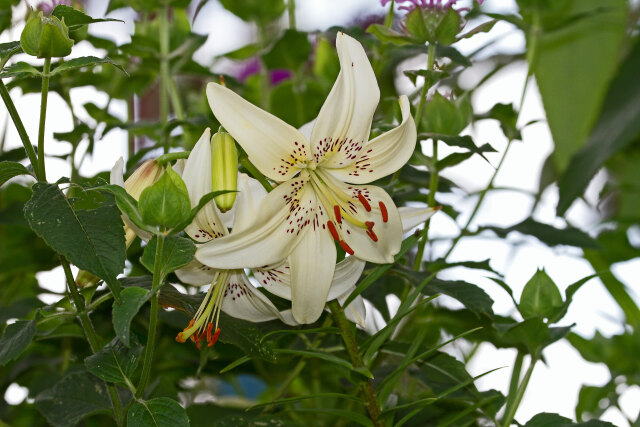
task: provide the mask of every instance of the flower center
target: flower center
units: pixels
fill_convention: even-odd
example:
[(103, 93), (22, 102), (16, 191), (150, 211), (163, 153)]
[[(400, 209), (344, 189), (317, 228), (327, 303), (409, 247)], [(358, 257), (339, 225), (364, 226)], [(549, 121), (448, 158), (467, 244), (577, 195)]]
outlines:
[[(377, 242), (378, 238), (374, 230), (374, 223), (367, 214), (372, 211), (371, 205), (372, 201), (368, 192), (355, 189), (351, 195), (331, 182), (331, 178), (327, 176), (320, 169), (310, 174), (310, 182), (324, 207), (329, 218), (326, 227), (332, 236), (348, 254), (354, 255), (354, 251), (346, 242), (344, 237), (345, 231), (342, 227), (344, 220), (358, 228), (365, 230), (367, 235), (373, 242)], [(384, 203), (379, 200), (378, 205), (384, 223), (388, 222), (388, 213)], [(345, 233), (349, 234), (348, 228)]]
[[(216, 274), (206, 295), (196, 314), (187, 327), (176, 336), (176, 341), (183, 343), (190, 338), (197, 346), (200, 350), (200, 343), (206, 336), (207, 346), (210, 347), (217, 341), (220, 333), (220, 328), (218, 327), (219, 319), (222, 303), (226, 288), (228, 287), (230, 275), (228, 269)], [(215, 317), (215, 333), (213, 321)]]

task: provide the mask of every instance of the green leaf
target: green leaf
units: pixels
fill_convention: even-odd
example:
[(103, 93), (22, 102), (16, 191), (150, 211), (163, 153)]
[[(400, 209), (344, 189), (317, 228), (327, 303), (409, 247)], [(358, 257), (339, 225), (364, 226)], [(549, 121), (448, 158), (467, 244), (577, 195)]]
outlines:
[(460, 133), (468, 124), (471, 118), (470, 109), (467, 96), (463, 96), (452, 101), (445, 98), (437, 91), (425, 107), (425, 112), (422, 118), (423, 128), (426, 132), (439, 134), (456, 135)]
[(288, 69), (294, 71), (298, 69), (308, 61), (311, 50), (311, 45), (308, 39), (307, 33), (290, 29), (286, 29), (281, 38), (277, 40), (269, 52), (262, 56), (265, 65), (269, 69)]
[(176, 231), (180, 231), (186, 228), (193, 220), (199, 211), (208, 203), (215, 198), (221, 195), (231, 192), (231, 190), (226, 190), (222, 191), (217, 191), (209, 193), (201, 197), (200, 201), (196, 206), (191, 209), (189, 216), (184, 219), (184, 221), (177, 225), (175, 228)]
[(168, 166), (158, 181), (151, 186), (146, 188), (140, 196), (138, 207), (145, 223), (149, 225), (166, 227), (171, 229), (182, 223), (189, 218), (191, 211), (191, 206), (188, 191), (180, 176)]
[(504, 238), (513, 231), (533, 236), (549, 246), (565, 245), (574, 246), (591, 249), (601, 249), (597, 241), (584, 232), (576, 228), (570, 227), (559, 229), (547, 224), (537, 222), (532, 218), (526, 218), (523, 222), (507, 228), (491, 227), (482, 227), (478, 230), (490, 230), (494, 232), (499, 236)]
[(583, 385), (580, 390), (578, 398), (578, 402), (575, 409), (576, 417), (578, 421), (582, 421), (586, 414), (589, 418), (596, 418), (602, 415), (609, 405), (603, 405), (600, 403), (610, 403), (608, 399), (612, 394), (615, 395), (615, 391), (616, 385), (613, 381), (609, 381), (605, 386), (595, 386)]
[(385, 43), (392, 43), (399, 46), (410, 44), (420, 44), (419, 40), (415, 39), (412, 37), (395, 31), (383, 25), (379, 24), (372, 24), (367, 28), (367, 32), (372, 34), (378, 38), (381, 41)]
[(34, 320), (26, 321), (20, 320), (7, 326), (0, 338), (0, 365), (5, 365), (12, 360), (17, 359), (32, 341), (36, 331), (36, 321)]
[(92, 67), (99, 64), (109, 64), (117, 68), (126, 74), (126, 71), (118, 64), (114, 62), (108, 58), (100, 58), (92, 56), (87, 56), (85, 57), (80, 57), (71, 59), (67, 61), (62, 62), (57, 66), (51, 70), (50, 75), (52, 76), (64, 73), (75, 69), (88, 67)]
[(69, 32), (68, 28), (63, 21), (52, 15), (44, 16), (42, 12), (37, 13), (33, 13), (28, 20), (21, 34), (20, 40), (23, 51), (29, 55), (36, 56), (39, 58), (64, 57), (70, 54), (74, 42), (69, 37)]
[(595, 427), (607, 427), (609, 426), (614, 427), (614, 425), (608, 422), (597, 420), (592, 420), (582, 423), (575, 423), (571, 420), (554, 413), (540, 413), (531, 418), (523, 427), (570, 427), (574, 426)]
[(461, 28), (461, 18), (457, 11), (453, 8), (448, 8), (437, 27), (435, 32), (438, 43), (445, 45), (452, 44), (455, 40)]
[(127, 414), (127, 425), (139, 427), (189, 427), (189, 419), (185, 410), (179, 403), (172, 399), (164, 397), (160, 397), (145, 401), (139, 400), (132, 405)]
[(90, 373), (107, 382), (119, 384), (132, 390), (136, 390), (131, 382), (130, 378), (136, 370), (142, 350), (142, 346), (136, 344), (128, 348), (116, 337), (112, 341), (96, 353), (86, 358), (84, 361), (85, 366)]
[(458, 40), (469, 38), (477, 34), (482, 33), (489, 32), (494, 26), (498, 21), (496, 18), (491, 20), (483, 23), (465, 33), (458, 36)]
[(80, 421), (90, 415), (100, 412), (110, 412), (112, 408), (105, 385), (102, 381), (84, 371), (70, 373), (62, 378), (50, 389), (42, 392), (35, 397), (35, 406), (47, 419), (53, 425), (57, 427), (73, 427)]
[(92, 17), (75, 8), (61, 4), (55, 7), (51, 14), (62, 20), (63, 18), (65, 23), (69, 28), (100, 22), (116, 21), (123, 22), (122, 20), (109, 18), (101, 19), (92, 18)]
[(12, 55), (16, 53), (21, 50), (21, 46), (19, 41), (14, 41), (12, 42), (4, 43), (0, 43), (0, 58), (3, 59), (8, 55)]
[(66, 257), (79, 268), (88, 271), (104, 280), (117, 299), (119, 292), (119, 283), (115, 277), (123, 270), (126, 254), (124, 231), (120, 211), (108, 200), (95, 209), (79, 209), (76, 201), (74, 205), (64, 195), (55, 184), (37, 183), (33, 187), (33, 197), (25, 204), (24, 211), (25, 217), (33, 231), (45, 240), (49, 246)]
[(416, 85), (418, 76), (424, 77), (430, 86), (434, 84), (438, 81), (447, 77), (449, 77), (450, 74), (444, 71), (438, 70), (431, 70), (420, 69), (416, 70), (408, 70), (403, 72), (406, 76), (410, 78), (413, 84)]
[[(165, 237), (160, 257), (158, 261), (162, 266), (160, 274), (160, 283), (170, 273), (186, 265), (194, 259), (196, 248), (195, 244), (189, 239), (172, 235)], [(158, 237), (154, 236), (152, 240), (147, 245), (144, 250), (143, 255), (140, 260), (143, 265), (151, 272), (153, 272), (156, 253), (157, 241)]]
[(543, 348), (564, 337), (569, 331), (571, 327), (559, 327), (551, 328), (539, 317), (534, 317), (513, 325), (496, 325), (498, 328), (503, 330), (503, 337), (507, 343), (515, 347), (533, 354), (538, 354)]
[(137, 287), (131, 287), (124, 289), (121, 293), (121, 302), (119, 303), (114, 301), (112, 313), (112, 320), (115, 332), (124, 345), (128, 347), (130, 344), (130, 326), (132, 320), (147, 300), (151, 297), (151, 293), (144, 289)]
[(324, 398), (335, 398), (343, 400), (350, 400), (362, 403), (364, 403), (361, 398), (356, 396), (340, 393), (326, 392), (328, 393), (318, 393), (276, 400), (275, 401), (260, 403), (252, 406), (247, 410), (251, 410), (277, 405), (281, 405), (293, 402), (296, 402), (309, 399)]
[(295, 407), (288, 410), (295, 412), (307, 413), (326, 414), (334, 416), (339, 419), (348, 420), (363, 426), (368, 427), (372, 427), (373, 425), (372, 421), (367, 417), (359, 413), (344, 409), (334, 408), (299, 408)]
[(437, 170), (442, 170), (449, 167), (455, 166), (470, 158), (474, 153), (466, 152), (461, 153), (455, 152), (457, 153), (452, 153), (441, 159), (436, 162), (436, 166)]
[(570, 305), (572, 301), (573, 295), (587, 282), (594, 278), (598, 277), (598, 274), (594, 274), (583, 278), (568, 286), (565, 292), (565, 299), (564, 303), (553, 315), (549, 320), (549, 323), (556, 323), (564, 317), (567, 312)]
[(456, 135), (447, 135), (431, 133), (421, 133), (419, 136), (420, 139), (427, 138), (432, 138), (443, 142), (449, 146), (464, 148), (471, 152), (479, 155), (488, 161), (483, 153), (490, 152), (497, 152), (490, 144), (486, 143), (479, 147), (475, 143), (469, 135), (460, 136)]
[(10, 179), (16, 176), (23, 175), (32, 175), (25, 166), (20, 163), (16, 162), (8, 161), (0, 162), (0, 186), (2, 185)]
[(11, 77), (21, 78), (28, 77), (32, 77), (41, 76), (42, 72), (31, 65), (25, 62), (21, 61), (4, 68), (0, 73), (0, 78)]
[(556, 285), (544, 270), (538, 270), (527, 283), (523, 290), (518, 308), (524, 319), (535, 317), (550, 318), (562, 307), (563, 303), (562, 297)]
[(563, 215), (574, 200), (582, 194), (593, 176), (603, 163), (640, 136), (640, 80), (637, 76), (640, 65), (640, 40), (635, 45), (620, 67), (607, 92), (600, 115), (585, 145), (572, 157), (566, 170), (561, 176), (558, 182), (559, 188), (559, 199), (557, 209), (557, 215)]
[[(625, 37), (628, 6), (626, 0), (611, 0), (604, 3), (600, 0), (561, 1), (562, 7), (549, 10), (535, 10), (530, 16), (524, 16), (530, 26), (536, 15), (541, 24), (533, 27), (527, 41), (529, 48), (535, 43), (537, 48), (533, 56), (528, 58), (540, 92), (555, 146), (553, 155), (557, 169), (561, 172), (565, 170), (572, 156), (583, 146), (596, 118), (609, 83), (615, 71), (619, 58), (619, 52)], [(573, 17), (582, 17), (578, 20), (566, 25)]]
[(95, 190), (102, 191), (106, 191), (112, 194), (115, 198), (116, 203), (121, 212), (125, 214), (138, 228), (153, 233), (157, 231), (151, 227), (146, 225), (138, 209), (138, 203), (124, 188), (117, 185), (106, 184), (94, 188)]
[(223, 7), (245, 21), (254, 21), (266, 24), (267, 23), (276, 19), (285, 11), (285, 4), (283, 0), (245, 0), (241, 1), (233, 0), (219, 0)]
[(317, 350), (306, 350), (284, 349), (275, 349), (274, 352), (280, 354), (290, 354), (304, 357), (315, 358), (341, 366), (351, 371), (353, 371), (368, 378), (373, 379), (373, 375), (367, 368), (363, 367), (355, 368), (349, 361), (325, 352)]

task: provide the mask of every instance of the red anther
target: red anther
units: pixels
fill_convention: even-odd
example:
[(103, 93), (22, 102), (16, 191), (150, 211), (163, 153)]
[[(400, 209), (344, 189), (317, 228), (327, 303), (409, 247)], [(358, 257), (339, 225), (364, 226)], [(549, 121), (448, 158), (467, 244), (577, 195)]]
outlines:
[(378, 237), (377, 236), (373, 230), (369, 229), (366, 233), (374, 242), (376, 242), (378, 241)]
[(208, 347), (209, 347), (213, 346), (218, 339), (221, 331), (218, 327), (213, 335), (212, 339), (208, 341)]
[(384, 223), (388, 222), (388, 213), (387, 209), (385, 205), (381, 200), (379, 203), (380, 212), (381, 210), (382, 219)]
[(369, 203), (365, 197), (360, 193), (358, 193), (358, 198), (361, 203), (364, 207), (367, 212), (369, 212), (371, 211), (371, 207)]
[(338, 224), (341, 224), (342, 221), (340, 208), (338, 205), (334, 205), (334, 213)]
[(340, 241), (339, 236), (336, 228), (332, 221), (328, 221), (327, 224), (327, 226), (333, 238), (337, 241)]
[(197, 348), (200, 350), (201, 348), (200, 342), (198, 340), (196, 343)]
[(211, 324), (210, 322), (207, 326), (206, 330), (207, 342), (210, 342), (211, 340), (211, 334), (213, 326), (212, 322)]
[(354, 251), (352, 249), (344, 240), (340, 240), (340, 245), (343, 250), (350, 255), (354, 255)]
[(366, 221), (365, 224), (366, 225), (368, 230), (372, 230), (373, 226), (374, 228), (375, 223), (371, 221)]
[(185, 340), (182, 336), (182, 332), (181, 332), (176, 336), (175, 340), (180, 343), (184, 343), (185, 341)]

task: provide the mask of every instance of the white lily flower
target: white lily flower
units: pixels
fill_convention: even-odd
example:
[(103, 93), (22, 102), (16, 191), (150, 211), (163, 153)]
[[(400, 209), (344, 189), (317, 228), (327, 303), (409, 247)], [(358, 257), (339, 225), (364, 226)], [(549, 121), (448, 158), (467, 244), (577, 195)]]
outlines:
[[(254, 287), (241, 267), (230, 269), (213, 269), (195, 260), (185, 267), (175, 272), (183, 282), (198, 286), (211, 284), (207, 294), (196, 314), (185, 330), (176, 337), (176, 341), (183, 342), (190, 338), (199, 346), (205, 337), (209, 347), (214, 344), (220, 332), (218, 325), (220, 310), (236, 318), (257, 322), (278, 319), (289, 325), (297, 325), (290, 310), (280, 312), (267, 297)], [(197, 205), (201, 197), (211, 192), (212, 182), (211, 174), (212, 154), (210, 129), (206, 129), (185, 162), (182, 178), (188, 190), (190, 199), (193, 207)], [(233, 223), (233, 232), (238, 232), (246, 228), (252, 220), (255, 210), (255, 201), (265, 196), (266, 192), (257, 181), (244, 174), (239, 174), (237, 198), (233, 208), (225, 214), (228, 223)], [(185, 231), (191, 238), (200, 244), (206, 243), (230, 234), (215, 203), (212, 201), (201, 209)]]
[(210, 82), (207, 88), (207, 96), (214, 115), (248, 154), (254, 165), (270, 179), (281, 182), (262, 202), (252, 226), (229, 237), (224, 237), (214, 245), (205, 245), (198, 250), (195, 257), (208, 266), (219, 268), (257, 267), (277, 263), (289, 257), (291, 268), (293, 315), (299, 323), (311, 323), (318, 319), (324, 307), (331, 286), (336, 257), (335, 239), (347, 254), (375, 263), (388, 263), (399, 250), (402, 238), (402, 228), (399, 214), (390, 196), (382, 188), (365, 184), (392, 173), (404, 165), (413, 152), (416, 142), (416, 128), (410, 113), (410, 104), (405, 96), (400, 98), (402, 121), (396, 128), (368, 142), (372, 120), (380, 95), (373, 70), (360, 43), (340, 32), (336, 43), (342, 71), (321, 110), (308, 140), (298, 130), (248, 102), (225, 87)]

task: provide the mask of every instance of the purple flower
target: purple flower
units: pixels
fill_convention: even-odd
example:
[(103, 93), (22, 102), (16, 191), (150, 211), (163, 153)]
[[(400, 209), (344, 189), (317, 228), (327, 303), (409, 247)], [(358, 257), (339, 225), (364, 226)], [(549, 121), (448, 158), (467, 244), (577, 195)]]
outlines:
[(56, 6), (61, 5), (71, 6), (71, 0), (45, 0), (38, 5), (37, 8), (47, 15), (52, 13)]
[[(458, 0), (449, 0), (445, 3), (441, 0), (396, 0), (396, 4), (400, 5), (398, 8), (402, 10), (411, 10), (417, 7), (425, 9), (430, 9), (441, 10), (451, 8)], [(392, 1), (390, 0), (381, 0), (381, 5), (384, 6)], [(476, 0), (478, 4), (482, 4), (484, 0)]]
[[(235, 74), (235, 76), (240, 82), (245, 83), (247, 79), (251, 76), (259, 73), (261, 69), (261, 62), (255, 57), (246, 61), (242, 66)], [(290, 79), (292, 75), (291, 69), (276, 69), (269, 72), (270, 85), (275, 86), (285, 80)]]
[(287, 69), (277, 69), (271, 71), (269, 76), (270, 78), (270, 82), (272, 86), (276, 86), (278, 84), (283, 81), (291, 78), (292, 74), (291, 70)]

